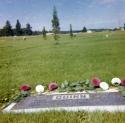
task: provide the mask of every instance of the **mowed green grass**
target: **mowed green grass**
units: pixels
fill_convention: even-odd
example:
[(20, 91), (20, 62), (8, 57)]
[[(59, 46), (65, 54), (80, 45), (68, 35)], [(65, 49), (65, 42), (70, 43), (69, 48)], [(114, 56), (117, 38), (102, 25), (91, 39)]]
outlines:
[[(96, 76), (100, 77), (104, 81), (110, 82), (111, 78), (116, 76), (121, 78), (125, 78), (125, 32), (118, 31), (120, 32), (106, 32), (87, 34), (79, 34), (75, 37), (71, 39), (68, 35), (60, 35), (59, 44), (56, 46), (52, 36), (48, 36), (46, 41), (41, 36), (27, 37), (27, 39), (23, 41), (23, 37), (15, 37), (17, 38), (9, 37), (1, 37), (0, 40), (0, 99), (7, 96), (7, 98), (17, 90), (21, 84), (30, 84), (33, 91), (36, 84), (42, 84), (46, 85), (52, 81), (56, 81), (59, 83), (63, 82), (64, 80), (73, 81), (88, 79), (91, 79), (91, 77)], [(50, 123), (48, 122), (55, 123), (59, 122), (66, 123), (98, 123), (96, 122), (105, 123), (124, 123), (125, 117), (124, 118), (125, 113), (121, 113), (95, 112), (91, 113), (85, 112), (44, 112), (46, 113), (26, 114), (6, 114), (0, 113), (0, 123)], [(104, 37), (107, 34), (109, 34), (109, 38)]]
[(63, 112), (55, 111), (50, 111), (52, 112), (48, 112), (34, 113), (28, 114), (22, 113), (24, 114), (4, 114), (0, 113), (0, 123), (124, 123), (125, 121), (125, 112), (94, 112), (69, 112), (61, 111)]
[[(125, 71), (124, 73), (125, 67), (125, 32), (106, 32), (104, 33), (80, 34), (72, 39), (67, 35), (61, 35), (59, 41), (59, 45), (54, 45), (55, 41), (54, 41), (52, 36), (49, 36), (47, 40), (45, 40), (40, 36), (31, 37), (27, 37), (27, 40), (23, 40), (22, 36), (14, 39), (13, 37), (7, 38), (0, 38), (0, 90), (5, 90), (8, 88), (18, 88), (21, 84), (25, 83), (35, 85), (38, 83), (43, 84), (47, 84), (52, 81), (57, 81), (59, 84), (65, 80), (74, 81), (87, 79), (91, 79), (91, 77), (96, 76), (100, 77), (104, 81), (110, 82), (111, 78), (116, 76), (119, 77), (125, 77)], [(109, 38), (105, 38), (105, 34), (109, 34)]]
[[(104, 33), (79, 34), (75, 37), (71, 39), (68, 35), (61, 35), (59, 40), (59, 44), (56, 46), (52, 36), (48, 36), (47, 40), (45, 40), (40, 36), (29, 37), (25, 40), (23, 40), (23, 37), (15, 37), (17, 38), (9, 37), (1, 37), (0, 40), (0, 95), (10, 91), (17, 88), (22, 84), (29, 84), (33, 87), (38, 84), (42, 84), (46, 85), (52, 81), (56, 81), (59, 83), (63, 82), (64, 80), (73, 81), (88, 79), (91, 79), (91, 77), (96, 76), (100, 77), (104, 81), (110, 82), (112, 77), (125, 77), (125, 32), (102, 32)], [(109, 34), (109, 38), (104, 37), (107, 34)]]

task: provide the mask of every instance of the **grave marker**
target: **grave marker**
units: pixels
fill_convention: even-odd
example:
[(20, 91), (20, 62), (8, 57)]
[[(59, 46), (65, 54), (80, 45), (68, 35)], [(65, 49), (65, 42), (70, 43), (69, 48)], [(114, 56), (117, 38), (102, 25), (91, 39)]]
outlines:
[(73, 99), (71, 100), (80, 99), (89, 99), (90, 98), (89, 94), (67, 94), (65, 95), (54, 95), (52, 98), (52, 100), (68, 100)]

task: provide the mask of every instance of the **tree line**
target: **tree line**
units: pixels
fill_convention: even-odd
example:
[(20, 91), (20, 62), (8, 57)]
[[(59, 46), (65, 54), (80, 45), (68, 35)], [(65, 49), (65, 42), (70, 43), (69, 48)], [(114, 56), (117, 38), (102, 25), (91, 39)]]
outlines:
[[(14, 28), (13, 29), (9, 20), (6, 21), (5, 26), (4, 25), (2, 29), (0, 29), (0, 36), (19, 36), (30, 35), (34, 35), (43, 34), (43, 37), (46, 38), (46, 34), (47, 32), (51, 32), (55, 35), (54, 36), (55, 41), (58, 37), (58, 33), (68, 33), (66, 32), (70, 33), (70, 36), (74, 36), (73, 35), (74, 30), (73, 32), (72, 27), (71, 23), (70, 26), (69, 31), (60, 31), (60, 26), (59, 19), (57, 13), (56, 7), (54, 5), (53, 12), (53, 17), (51, 21), (52, 23), (52, 31), (46, 31), (45, 26), (43, 27), (42, 31), (33, 31), (31, 26), (28, 22), (25, 27), (26, 28), (22, 28), (21, 24), (19, 20), (17, 20)], [(79, 32), (87, 32), (87, 31), (86, 27), (82, 27), (84, 28)]]
[[(46, 33), (49, 32), (54, 34), (54, 39), (56, 40), (58, 38), (58, 34), (61, 33), (66, 34), (64, 33), (69, 33), (72, 38), (74, 31), (75, 33), (80, 32), (87, 32), (87, 28), (84, 26), (82, 30), (73, 30), (72, 28), (72, 24), (69, 24), (69, 31), (60, 31), (60, 24), (59, 19), (57, 13), (56, 7), (54, 5), (53, 12), (53, 16), (51, 21), (52, 23), (52, 30), (50, 31), (46, 31), (45, 26), (43, 27), (42, 31), (33, 31), (31, 26), (28, 22), (25, 27), (26, 28), (22, 28), (21, 25), (20, 21), (18, 20), (17, 20), (14, 28), (13, 29), (10, 22), (8, 19), (2, 29), (0, 29), (0, 36), (17, 36), (32, 35), (37, 35), (42, 34), (45, 39), (46, 37)], [(96, 32), (105, 31), (107, 30), (112, 31), (119, 30), (119, 28), (114, 28), (116, 29), (91, 29), (91, 30)], [(125, 30), (125, 25), (124, 23), (123, 29)]]
[(31, 25), (28, 23), (27, 23), (25, 28), (22, 28), (20, 23), (18, 19), (16, 22), (15, 28), (12, 28), (11, 24), (9, 20), (7, 20), (4, 27), (1, 29), (0, 30), (0, 36), (12, 36), (16, 35), (17, 36), (28, 35), (32, 35), (33, 32), (32, 29)]

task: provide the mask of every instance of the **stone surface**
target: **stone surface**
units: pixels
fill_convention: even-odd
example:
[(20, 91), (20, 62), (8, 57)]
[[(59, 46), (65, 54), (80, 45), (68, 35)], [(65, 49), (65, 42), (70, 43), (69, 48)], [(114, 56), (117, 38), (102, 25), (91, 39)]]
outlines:
[(109, 93), (97, 93), (81, 94), (72, 94), (50, 95), (33, 96), (28, 97), (23, 100), (22, 100), (14, 106), (11, 110), (25, 109), (38, 108), (51, 108), (66, 107), (89, 106), (108, 106), (125, 105), (125, 97), (121, 96), (121, 94), (117, 92), (113, 92)]
[(71, 100), (82, 99), (89, 99), (90, 97), (90, 95), (88, 94), (65, 94), (61, 95), (54, 95), (52, 96), (52, 100), (70, 100), (73, 99)]

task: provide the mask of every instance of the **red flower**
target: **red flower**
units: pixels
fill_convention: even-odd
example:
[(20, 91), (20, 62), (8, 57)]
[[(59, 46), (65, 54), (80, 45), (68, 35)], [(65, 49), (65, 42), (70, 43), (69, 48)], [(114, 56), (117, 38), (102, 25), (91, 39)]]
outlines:
[(27, 91), (31, 89), (32, 88), (28, 85), (22, 85), (21, 87), (20, 85), (20, 90), (23, 91)]
[(121, 85), (124, 86), (125, 86), (125, 80), (124, 78), (121, 82)]
[(49, 91), (53, 91), (58, 88), (58, 86), (56, 82), (53, 82), (49, 84), (48, 87)]
[(93, 86), (95, 87), (99, 87), (99, 85), (101, 81), (99, 78), (95, 77), (91, 80)]

